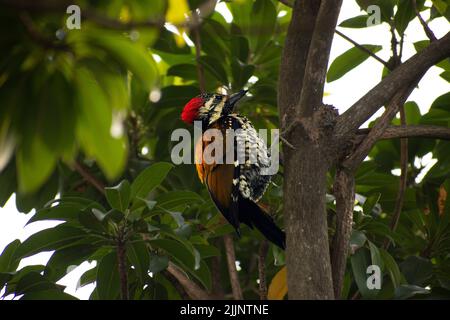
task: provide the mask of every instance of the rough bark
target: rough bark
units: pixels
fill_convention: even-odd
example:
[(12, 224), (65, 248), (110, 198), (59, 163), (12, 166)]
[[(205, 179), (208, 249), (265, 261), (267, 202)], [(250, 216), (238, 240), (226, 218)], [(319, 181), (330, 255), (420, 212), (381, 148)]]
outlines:
[(299, 146), (300, 152), (288, 152), (285, 162), (284, 177), (285, 175), (284, 188), (285, 202), (284, 207), (285, 225), (287, 237), (287, 262), (289, 299), (330, 299), (334, 298), (331, 272), (325, 202), (326, 179), (327, 167), (323, 160), (324, 156), (320, 144), (313, 145), (305, 143)]
[(340, 299), (342, 290), (343, 280), (345, 272), (349, 246), (349, 241), (352, 229), (353, 214), (355, 195), (355, 183), (353, 174), (340, 168), (337, 171), (334, 184), (334, 194), (336, 201), (336, 228), (333, 240), (331, 257), (334, 291), (335, 299)]
[(292, 18), (288, 30), (286, 40), (284, 46), (280, 68), (278, 87), (278, 104), (282, 130), (288, 127), (293, 118), (296, 113), (296, 105), (298, 104), (303, 84), (303, 77), (305, 72), (306, 62), (313, 33), (316, 18), (320, 4), (320, 0), (305, 0), (301, 1), (296, 1), (292, 13)]
[[(333, 299), (333, 292), (325, 201), (326, 181), (326, 174), (331, 164), (329, 158), (331, 150), (327, 149), (322, 123), (317, 116), (322, 103), (323, 87), (331, 45), (341, 1), (323, 1), (296, 1), (293, 10), (293, 17), (289, 27), (280, 68), (279, 91), (279, 104), (282, 132), (287, 132), (285, 138), (291, 143), (295, 141), (294, 148), (283, 148), (284, 170), (284, 214), (287, 239), (287, 264), (289, 299)], [(300, 130), (289, 130), (292, 124), (298, 122)]]

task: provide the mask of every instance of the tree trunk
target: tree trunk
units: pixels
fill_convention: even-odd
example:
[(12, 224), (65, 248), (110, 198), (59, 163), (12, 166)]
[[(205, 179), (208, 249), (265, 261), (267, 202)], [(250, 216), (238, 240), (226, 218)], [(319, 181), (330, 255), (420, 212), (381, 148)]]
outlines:
[[(325, 201), (327, 164), (320, 145), (309, 141), (298, 146), (298, 150), (285, 150), (284, 155), (285, 159), (284, 184), (284, 212), (287, 237), (287, 263), (289, 299), (334, 299), (330, 261)], [(300, 141), (302, 138), (297, 139), (293, 141)]]

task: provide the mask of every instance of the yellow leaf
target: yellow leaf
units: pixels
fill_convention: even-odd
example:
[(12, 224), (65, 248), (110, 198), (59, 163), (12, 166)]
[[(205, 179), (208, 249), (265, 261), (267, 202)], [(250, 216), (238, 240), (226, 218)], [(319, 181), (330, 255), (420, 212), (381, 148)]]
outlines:
[(284, 298), (288, 291), (287, 284), (287, 270), (285, 265), (283, 268), (278, 271), (278, 272), (273, 278), (270, 284), (268, 291), (268, 299), (271, 300), (281, 300)]
[(130, 22), (131, 19), (129, 7), (127, 6), (123, 6), (120, 11), (119, 16), (119, 20), (123, 22), (123, 23), (127, 23)]
[(168, 9), (166, 13), (166, 21), (171, 23), (174, 24), (180, 24), (184, 22), (190, 11), (189, 8), (189, 4), (188, 6), (187, 0), (169, 0), (168, 3)]
[(174, 33), (175, 41), (177, 46), (179, 47), (183, 47), (185, 45), (185, 41), (182, 34), (183, 34), (184, 30), (185, 29), (179, 29), (179, 34)]

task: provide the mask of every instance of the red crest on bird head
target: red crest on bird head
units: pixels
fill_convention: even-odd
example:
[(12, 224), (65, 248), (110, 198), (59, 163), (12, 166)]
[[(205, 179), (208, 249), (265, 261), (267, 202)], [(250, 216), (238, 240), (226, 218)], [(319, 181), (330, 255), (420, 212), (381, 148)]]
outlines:
[(198, 111), (199, 109), (204, 103), (203, 99), (200, 97), (196, 97), (194, 98), (193, 98), (185, 105), (181, 114), (181, 118), (185, 123), (192, 124), (198, 115)]

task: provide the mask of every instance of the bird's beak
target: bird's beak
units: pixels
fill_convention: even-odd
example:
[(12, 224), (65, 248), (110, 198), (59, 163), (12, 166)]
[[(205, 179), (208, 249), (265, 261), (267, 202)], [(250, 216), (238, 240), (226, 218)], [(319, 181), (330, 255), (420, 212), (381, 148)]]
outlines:
[(231, 95), (227, 101), (227, 104), (232, 107), (243, 97), (245, 96), (248, 90), (242, 90), (238, 92)]

